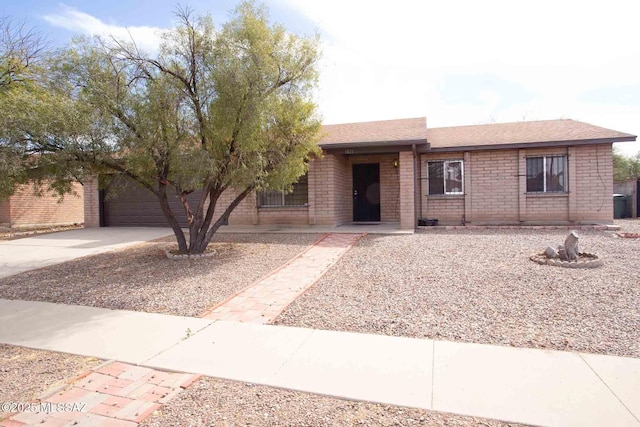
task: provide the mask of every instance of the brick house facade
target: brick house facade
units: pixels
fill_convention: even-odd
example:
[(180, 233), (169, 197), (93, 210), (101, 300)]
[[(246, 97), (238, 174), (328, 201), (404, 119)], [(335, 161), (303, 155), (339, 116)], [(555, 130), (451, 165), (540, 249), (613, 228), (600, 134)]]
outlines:
[[(251, 225), (336, 226), (358, 222), (375, 222), (396, 223), (403, 229), (414, 229), (419, 218), (437, 219), (443, 225), (592, 224), (613, 222), (612, 142), (635, 141), (635, 136), (571, 120), (554, 120), (427, 129), (426, 118), (408, 119), (324, 126), (320, 145), (324, 155), (310, 162), (307, 177), (295, 187), (293, 194), (252, 194), (237, 207), (229, 219), (229, 225)], [(93, 182), (85, 186), (85, 222), (87, 226), (99, 225), (97, 186)], [(124, 225), (146, 225), (143, 218), (127, 224), (128, 212), (135, 212), (138, 196), (115, 220), (125, 220)], [(222, 196), (218, 206), (226, 207), (234, 195), (230, 192)]]

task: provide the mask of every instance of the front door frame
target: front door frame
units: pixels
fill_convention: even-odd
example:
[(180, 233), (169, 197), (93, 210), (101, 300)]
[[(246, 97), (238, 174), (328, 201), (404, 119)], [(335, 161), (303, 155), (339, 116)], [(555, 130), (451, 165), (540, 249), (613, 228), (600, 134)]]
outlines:
[(352, 166), (352, 195), (353, 199), (352, 214), (352, 218), (353, 222), (381, 222), (380, 189), (380, 163), (355, 163), (350, 166)]

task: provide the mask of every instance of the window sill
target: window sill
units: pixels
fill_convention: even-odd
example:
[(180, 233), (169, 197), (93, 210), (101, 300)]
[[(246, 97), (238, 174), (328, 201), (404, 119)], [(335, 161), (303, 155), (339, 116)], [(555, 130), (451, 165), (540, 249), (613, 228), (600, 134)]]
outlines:
[(556, 197), (567, 197), (569, 196), (569, 192), (528, 192), (530, 193), (525, 193), (527, 198), (532, 197), (530, 198), (535, 198)]
[(463, 198), (466, 196), (463, 194), (440, 194), (434, 195), (428, 194), (426, 195), (428, 198), (435, 199), (456, 199)]
[(307, 205), (305, 206), (270, 206), (258, 207), (258, 210), (269, 210), (280, 211), (284, 210), (297, 211), (308, 211), (309, 206)]

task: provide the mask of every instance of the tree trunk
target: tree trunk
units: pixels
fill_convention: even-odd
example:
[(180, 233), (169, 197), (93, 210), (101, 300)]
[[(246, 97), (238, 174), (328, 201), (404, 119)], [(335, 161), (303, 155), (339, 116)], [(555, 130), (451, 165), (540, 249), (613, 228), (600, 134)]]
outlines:
[(169, 205), (167, 195), (166, 189), (166, 185), (160, 184), (159, 192), (158, 196), (161, 208), (164, 215), (172, 229), (176, 238), (178, 245), (178, 249), (181, 254), (189, 253), (187, 244), (185, 236), (183, 231), (180, 225), (172, 211)]
[[(192, 245), (189, 249), (189, 253), (194, 254), (200, 254), (204, 252), (215, 234), (220, 227), (229, 217), (232, 212), (240, 203), (253, 190), (253, 186), (248, 187), (237, 196), (225, 210), (211, 227), (208, 227), (208, 223), (206, 221), (202, 225), (198, 234), (198, 238), (196, 241), (194, 246), (192, 240)], [(210, 200), (210, 204), (216, 204), (219, 194), (214, 198), (217, 200)]]

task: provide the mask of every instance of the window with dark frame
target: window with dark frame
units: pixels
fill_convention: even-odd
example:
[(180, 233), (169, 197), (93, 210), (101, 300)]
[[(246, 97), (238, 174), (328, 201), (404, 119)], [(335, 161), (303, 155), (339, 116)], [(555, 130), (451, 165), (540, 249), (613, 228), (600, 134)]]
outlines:
[(429, 195), (460, 195), (464, 194), (463, 182), (464, 180), (463, 160), (447, 160), (445, 161), (428, 161), (428, 181)]
[(293, 184), (293, 191), (289, 193), (285, 193), (284, 191), (272, 190), (267, 190), (258, 192), (258, 207), (302, 207), (308, 205), (308, 176), (305, 174), (299, 178), (298, 182)]
[(566, 183), (567, 155), (561, 155), (557, 156), (526, 157), (526, 180), (528, 193), (543, 192), (567, 192), (567, 187)]

